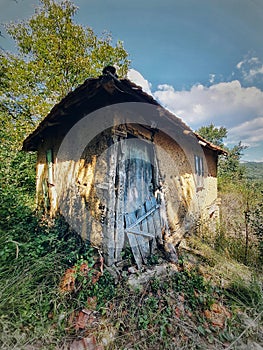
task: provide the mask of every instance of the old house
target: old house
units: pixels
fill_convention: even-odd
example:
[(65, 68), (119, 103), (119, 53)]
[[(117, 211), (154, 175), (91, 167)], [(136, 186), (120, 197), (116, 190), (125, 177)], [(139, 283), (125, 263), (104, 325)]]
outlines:
[(23, 151), (38, 151), (37, 170), (37, 204), (52, 216), (62, 214), (70, 225), (86, 240), (101, 250), (108, 266), (121, 261), (123, 252), (126, 246), (130, 246), (137, 264), (140, 268), (158, 247), (163, 247), (171, 259), (175, 259), (174, 248), (180, 241), (184, 234), (194, 229), (198, 220), (216, 220), (218, 216), (217, 187), (217, 161), (222, 149), (208, 142), (196, 134), (181, 120), (161, 106), (138, 86), (126, 79), (118, 79), (114, 68), (109, 66), (105, 68), (101, 77), (88, 79), (56, 105), (30, 136), (24, 141)]

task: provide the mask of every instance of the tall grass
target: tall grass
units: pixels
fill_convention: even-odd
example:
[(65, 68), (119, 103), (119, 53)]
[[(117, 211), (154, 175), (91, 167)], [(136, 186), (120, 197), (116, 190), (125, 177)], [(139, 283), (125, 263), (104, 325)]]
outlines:
[(58, 338), (56, 329), (52, 327), (49, 317), (50, 313), (59, 315), (59, 308), (58, 301), (59, 299), (57, 286), (64, 267), (58, 254), (50, 253), (45, 256), (30, 262), (20, 259), (19, 263), (14, 261), (8, 266), (3, 266), (0, 270), (0, 308), (1, 312), (0, 325), (0, 339), (1, 349), (22, 349), (24, 345), (39, 342), (45, 346), (45, 344), (56, 344)]

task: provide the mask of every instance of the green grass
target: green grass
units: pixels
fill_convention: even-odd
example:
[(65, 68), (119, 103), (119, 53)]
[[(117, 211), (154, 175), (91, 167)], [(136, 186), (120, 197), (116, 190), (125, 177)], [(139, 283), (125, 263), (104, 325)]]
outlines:
[[(183, 266), (179, 272), (151, 278), (140, 290), (135, 291), (130, 288), (125, 277), (116, 286), (112, 277), (107, 271), (96, 283), (92, 283), (92, 274), (83, 275), (79, 267), (85, 261), (91, 268), (97, 258), (94, 250), (89, 247), (83, 248), (83, 243), (67, 236), (62, 222), (58, 222), (48, 228), (42, 224), (43, 233), (36, 236), (37, 246), (41, 242), (46, 248), (45, 253), (39, 248), (39, 256), (20, 251), (17, 259), (10, 250), (11, 259), (0, 267), (0, 348), (4, 350), (19, 349), (26, 349), (29, 345), (35, 349), (60, 349), (65, 344), (91, 333), (95, 335), (98, 342), (106, 344), (105, 349), (112, 350), (133, 348), (134, 349), (176, 349), (191, 349), (203, 349), (211, 346), (215, 349), (222, 349), (235, 340), (247, 327), (244, 320), (244, 314), (254, 321), (262, 309), (263, 300), (262, 285), (256, 277), (250, 281), (232, 279), (225, 289), (209, 280), (202, 271), (202, 264), (212, 269), (216, 267), (207, 265), (207, 259), (201, 259), (199, 254), (200, 262), (194, 267), (187, 263), (191, 256), (185, 255), (183, 259)], [(74, 329), (69, 321), (73, 313), (88, 307), (87, 299), (96, 296), (96, 327), (90, 326), (86, 331)], [(232, 317), (226, 320), (222, 328), (213, 325), (205, 315), (205, 310), (210, 310), (213, 304), (222, 305), (231, 311)], [(67, 268), (76, 265), (75, 288), (71, 292), (63, 293), (59, 292), (59, 284)], [(251, 338), (260, 343), (260, 328), (261, 316), (257, 320), (257, 331), (253, 328), (246, 331), (241, 340), (247, 342)], [(206, 247), (203, 242), (199, 247), (199, 252)], [(65, 255), (70, 254), (70, 261)], [(69, 248), (66, 242), (71, 242)], [(66, 235), (67, 241), (62, 240)], [(61, 253), (64, 248), (65, 254)]]
[(48, 317), (49, 313), (53, 311), (57, 308), (57, 286), (62, 270), (61, 266), (54, 269), (59, 260), (57, 256), (49, 254), (49, 255), (29, 264), (20, 261), (20, 265), (13, 262), (13, 266), (0, 270), (0, 308), (1, 312), (0, 327), (0, 340), (2, 349), (18, 348), (23, 346), (23, 343), (30, 343), (36, 340), (41, 341), (43, 345), (52, 343), (51, 339), (54, 332), (52, 325)]
[[(69, 266), (78, 266), (84, 262), (89, 266), (91, 272), (96, 258), (94, 251), (90, 246), (83, 250), (83, 242), (78, 241), (76, 235), (65, 240), (57, 238), (61, 232), (41, 227), (44, 231), (34, 238), (39, 249), (32, 252), (20, 251), (17, 258), (13, 256), (13, 252), (10, 251), (10, 261), (5, 257), (5, 262), (0, 269), (0, 309), (1, 313), (0, 324), (0, 348), (4, 350), (11, 349), (21, 349), (25, 346), (30, 344), (37, 347), (38, 343), (42, 344), (40, 349), (52, 349), (71, 338), (72, 334), (67, 332), (68, 320), (73, 312), (87, 307), (87, 299), (92, 296), (96, 297), (98, 310), (105, 306), (106, 302), (111, 299), (115, 291), (113, 279), (106, 271), (97, 283), (92, 283), (92, 275), (83, 276), (78, 269), (75, 275), (75, 289), (70, 293), (62, 293), (59, 288), (62, 277)], [(28, 246), (32, 249), (36, 248), (32, 240)], [(45, 246), (45, 252), (40, 246)]]
[[(0, 226), (0, 350), (27, 350), (38, 349), (57, 350), (70, 345), (73, 340), (94, 335), (98, 343), (104, 344), (105, 350), (143, 349), (224, 349), (230, 346), (234, 349), (243, 346), (249, 348), (252, 341), (262, 345), (263, 326), (262, 321), (263, 300), (262, 281), (262, 263), (257, 243), (257, 236), (250, 231), (247, 265), (244, 265), (244, 245), (242, 201), (246, 192), (228, 184), (227, 191), (223, 191), (223, 220), (215, 234), (200, 226), (196, 236), (190, 237), (186, 242), (187, 249), (180, 248), (180, 263), (179, 272), (149, 279), (142, 287), (135, 291), (129, 286), (127, 278), (128, 272), (116, 283), (107, 270), (94, 282), (93, 276), (97, 276), (100, 266), (94, 266), (100, 257), (98, 253), (73, 232), (62, 218), (48, 220), (32, 210), (33, 195), (15, 186), (2, 187), (0, 194), (1, 213)], [(230, 312), (232, 316), (226, 318), (220, 327), (215, 325), (206, 315), (213, 310), (213, 305)], [(75, 284), (72, 290), (62, 294), (60, 288), (61, 280), (67, 270), (75, 266), (74, 278)], [(82, 329), (76, 329), (74, 320), (82, 309), (91, 309), (93, 321)], [(149, 260), (149, 269), (159, 262), (157, 254)], [(126, 251), (124, 256), (132, 265), (133, 261), (130, 252)], [(81, 267), (84, 262), (89, 268), (86, 274), (81, 271)], [(95, 301), (91, 308), (90, 298)]]

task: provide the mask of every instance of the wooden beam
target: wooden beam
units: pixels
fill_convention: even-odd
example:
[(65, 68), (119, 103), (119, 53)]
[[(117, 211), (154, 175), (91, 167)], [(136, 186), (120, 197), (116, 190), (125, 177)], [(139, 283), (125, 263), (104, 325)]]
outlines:
[(115, 189), (116, 167), (116, 152), (117, 144), (113, 144), (112, 146), (108, 148), (107, 153), (108, 151), (108, 169), (107, 173), (108, 177), (108, 193), (107, 200), (108, 198), (107, 207), (108, 207), (106, 225), (103, 226), (104, 244), (104, 250), (106, 253), (106, 265), (111, 266), (115, 261), (114, 253), (115, 251), (115, 239), (114, 235), (115, 223)]
[(115, 261), (121, 261), (121, 252), (124, 246), (125, 237), (124, 230), (124, 201), (125, 181), (126, 177), (125, 168), (126, 141), (122, 142), (122, 141), (118, 143), (118, 147), (116, 150), (116, 168), (118, 164), (118, 176), (117, 193), (115, 209), (116, 220), (115, 223), (115, 239), (114, 237), (115, 245)]
[(150, 215), (157, 209), (159, 208), (159, 205), (158, 204), (153, 207), (150, 209), (149, 210), (149, 206), (151, 206), (151, 202), (149, 201), (145, 202), (147, 203), (148, 202), (147, 206), (146, 204), (146, 208), (147, 212), (144, 215), (139, 218), (133, 223), (128, 227), (125, 229), (129, 229), (134, 227), (144, 220), (145, 219)]
[(138, 229), (138, 230), (133, 228), (131, 229), (127, 229), (125, 230), (126, 232), (136, 234), (136, 235), (148, 237), (152, 239), (154, 238), (154, 235), (152, 235), (148, 232), (143, 231)]

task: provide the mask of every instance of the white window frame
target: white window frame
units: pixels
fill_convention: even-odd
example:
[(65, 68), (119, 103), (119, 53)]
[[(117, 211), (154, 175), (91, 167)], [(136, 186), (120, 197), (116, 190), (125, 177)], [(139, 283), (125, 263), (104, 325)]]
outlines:
[(53, 179), (54, 181), (53, 176), (53, 151), (52, 149), (48, 149), (46, 152), (46, 157), (48, 172), (48, 184), (54, 185), (53, 184)]
[(195, 171), (196, 183), (197, 189), (200, 189), (204, 187), (204, 160), (202, 156), (194, 155)]

